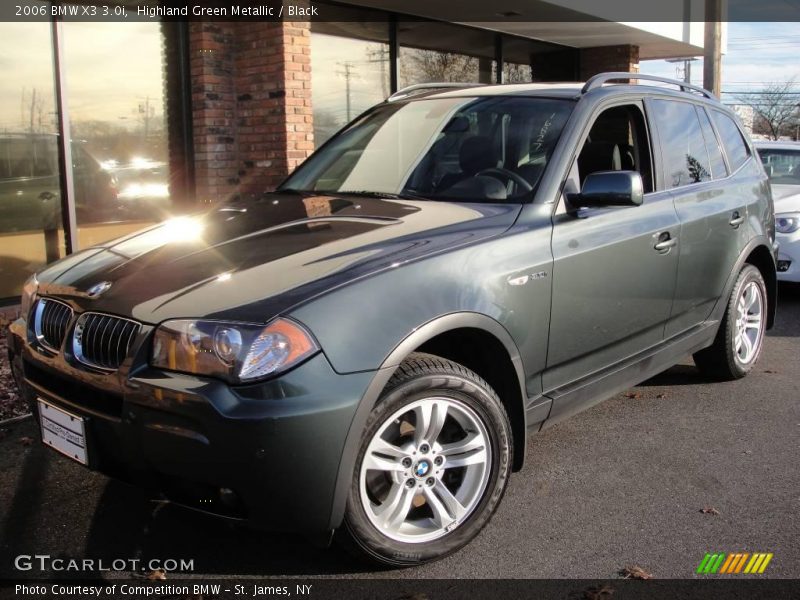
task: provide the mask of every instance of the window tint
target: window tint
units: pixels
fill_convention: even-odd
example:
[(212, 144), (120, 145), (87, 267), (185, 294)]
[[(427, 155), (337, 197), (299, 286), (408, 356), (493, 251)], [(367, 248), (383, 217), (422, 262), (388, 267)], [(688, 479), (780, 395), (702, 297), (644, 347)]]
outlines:
[(800, 151), (772, 148), (759, 148), (758, 153), (772, 184), (777, 184), (800, 185)]
[(727, 115), (718, 111), (712, 111), (713, 119), (721, 138), (723, 146), (727, 154), (731, 169), (735, 171), (746, 161), (749, 156), (749, 150), (736, 123)]
[(573, 101), (502, 96), (473, 98), (437, 98), (383, 104), (353, 123), (297, 169), (279, 189), (332, 193), (385, 194), (445, 200), (485, 202), (522, 201), (531, 197), (574, 105)]
[(581, 185), (587, 176), (593, 172), (613, 170), (636, 171), (642, 176), (644, 194), (653, 191), (652, 182), (652, 172), (649, 145), (643, 114), (638, 106), (632, 105), (611, 107), (602, 112), (595, 121), (577, 159), (578, 169)]
[(710, 180), (711, 176), (708, 154), (695, 107), (691, 103), (666, 100), (653, 100), (653, 117), (657, 124), (661, 139), (664, 165), (665, 186), (669, 189)]
[(708, 116), (705, 110), (700, 107), (696, 107), (710, 162), (712, 177), (715, 179), (720, 179), (726, 177), (728, 173), (719, 143)]

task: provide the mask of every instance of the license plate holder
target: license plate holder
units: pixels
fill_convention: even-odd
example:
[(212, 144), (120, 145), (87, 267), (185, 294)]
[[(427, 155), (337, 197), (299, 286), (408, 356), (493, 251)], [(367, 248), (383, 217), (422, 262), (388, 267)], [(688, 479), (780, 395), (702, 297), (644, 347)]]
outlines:
[(43, 443), (70, 458), (84, 465), (88, 465), (88, 455), (86, 447), (86, 434), (85, 419), (40, 398), (37, 398), (38, 409), (40, 418), (41, 431)]

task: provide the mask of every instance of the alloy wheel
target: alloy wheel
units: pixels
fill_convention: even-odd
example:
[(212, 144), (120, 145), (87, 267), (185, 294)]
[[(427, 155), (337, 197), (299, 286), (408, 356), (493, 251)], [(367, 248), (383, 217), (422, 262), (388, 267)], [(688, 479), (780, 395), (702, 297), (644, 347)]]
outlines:
[(757, 356), (760, 347), (764, 329), (764, 300), (762, 291), (755, 281), (750, 281), (742, 290), (736, 305), (735, 331), (733, 339), (735, 353), (740, 363), (746, 365), (753, 361)]
[(360, 499), (369, 521), (384, 535), (394, 540), (409, 543), (422, 543), (437, 539), (451, 532), (468, 518), (483, 496), (490, 478), (491, 447), (487, 428), (474, 410), (454, 398), (431, 397), (412, 402), (392, 414), (375, 432), (365, 452), (359, 475)]

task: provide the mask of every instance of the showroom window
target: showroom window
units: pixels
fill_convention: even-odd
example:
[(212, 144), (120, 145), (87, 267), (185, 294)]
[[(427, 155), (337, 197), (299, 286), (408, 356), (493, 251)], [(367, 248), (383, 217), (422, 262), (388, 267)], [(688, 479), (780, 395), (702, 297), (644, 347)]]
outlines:
[[(167, 62), (165, 54), (181, 47), (182, 25), (153, 22), (128, 23), (70, 22), (0, 23), (0, 55), (26, 57), (24, 70), (17, 61), (0, 61), (0, 301), (17, 298), (27, 277), (68, 253), (124, 235), (187, 209), (185, 205), (177, 206), (173, 200), (187, 201), (192, 148), (176, 157), (188, 138), (181, 119), (166, 119), (165, 89), (176, 114), (187, 113), (177, 71), (184, 68), (174, 55)], [(71, 141), (62, 144), (62, 136)]]
[(0, 56), (25, 56), (25, 68), (21, 69), (17, 61), (0, 61), (0, 298), (19, 295), (23, 283), (34, 271), (66, 254), (61, 221), (57, 128), (50, 28), (49, 23), (0, 23)]
[(63, 66), (66, 76), (66, 103), (72, 138), (73, 179), (79, 247), (86, 247), (135, 231), (160, 220), (170, 211), (168, 144), (163, 100), (164, 78), (163, 41), (159, 22), (118, 23), (69, 22), (63, 24)]
[(315, 144), (318, 148), (338, 130), (368, 108), (386, 99), (391, 93), (390, 23), (388, 17), (383, 13), (336, 6), (336, 14), (343, 20), (334, 22), (312, 22), (311, 45), (312, 100)]
[(398, 24), (397, 34), (400, 47), (399, 54), (399, 88), (420, 83), (440, 82), (494, 83), (493, 73), (496, 68), (496, 35), (489, 31), (461, 27), (444, 23), (427, 21), (403, 21)]

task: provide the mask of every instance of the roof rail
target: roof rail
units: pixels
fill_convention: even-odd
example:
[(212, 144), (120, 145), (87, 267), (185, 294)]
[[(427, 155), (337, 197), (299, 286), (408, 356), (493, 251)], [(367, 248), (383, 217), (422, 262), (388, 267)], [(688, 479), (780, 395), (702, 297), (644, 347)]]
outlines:
[(587, 81), (581, 90), (581, 95), (600, 87), (604, 84), (610, 81), (625, 80), (636, 80), (653, 81), (677, 86), (681, 91), (698, 93), (709, 99), (718, 100), (711, 92), (701, 87), (697, 86), (678, 80), (657, 76), (638, 73), (624, 72), (610, 72), (598, 74), (592, 77)]
[(441, 82), (434, 82), (430, 83), (424, 83), (408, 86), (401, 89), (389, 96), (386, 101), (389, 102), (393, 101), (426, 91), (430, 91), (438, 89), (463, 88), (479, 87), (487, 84), (475, 83)]

